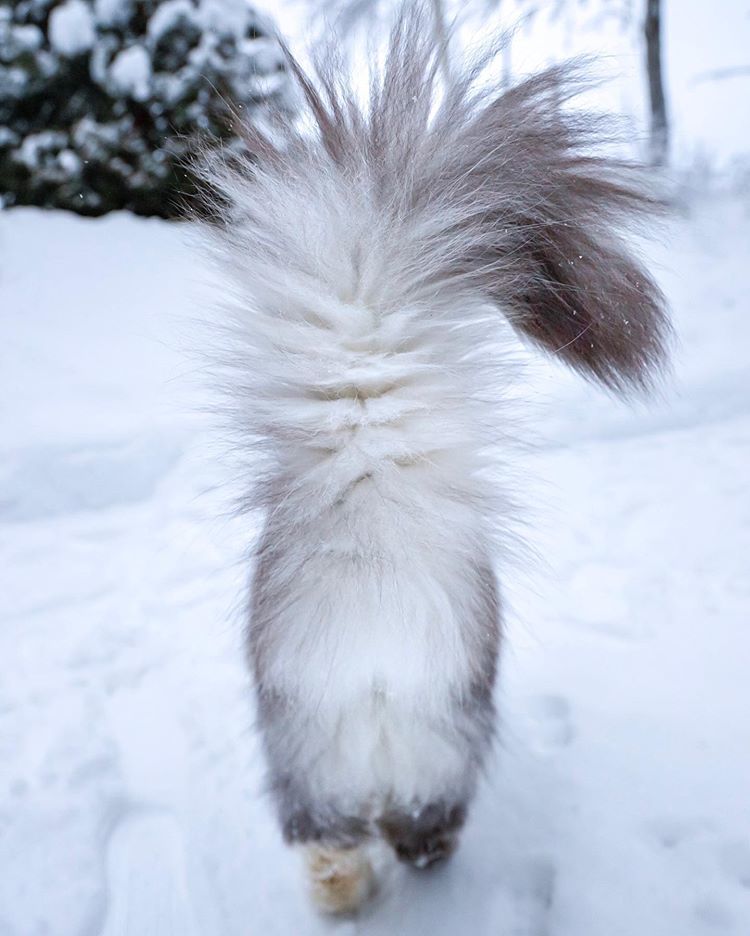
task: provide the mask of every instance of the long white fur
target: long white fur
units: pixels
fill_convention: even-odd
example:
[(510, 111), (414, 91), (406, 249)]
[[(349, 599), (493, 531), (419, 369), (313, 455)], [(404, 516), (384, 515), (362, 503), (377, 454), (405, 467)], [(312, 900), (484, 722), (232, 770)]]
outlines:
[[(506, 325), (483, 301), (454, 289), (401, 297), (397, 280), (432, 260), (361, 204), (358, 190), (343, 186), (321, 166), (317, 176), (279, 180), (257, 167), (247, 185), (236, 175), (230, 192), (238, 218), (224, 247), (225, 268), (237, 285), (233, 355), (242, 370), (233, 385), (235, 417), (245, 442), (254, 438), (267, 462), (262, 487), (284, 489), (278, 500), (269, 494), (269, 522), (277, 548), (283, 542), (283, 560), (270, 570), (285, 601), (262, 639), (262, 683), (312, 714), (318, 735), (337, 739), (323, 759), (316, 735), (288, 739), (297, 765), (324, 798), (356, 809), (377, 791), (408, 803), (472, 786), (464, 746), (443, 736), (451, 721), (447, 709), (473, 678), (473, 592), (462, 587), (475, 557), (495, 555), (498, 490), (488, 469), (487, 452), (501, 430), (501, 389), (510, 369), (502, 348), (511, 344)], [(354, 266), (350, 247), (364, 243)]]

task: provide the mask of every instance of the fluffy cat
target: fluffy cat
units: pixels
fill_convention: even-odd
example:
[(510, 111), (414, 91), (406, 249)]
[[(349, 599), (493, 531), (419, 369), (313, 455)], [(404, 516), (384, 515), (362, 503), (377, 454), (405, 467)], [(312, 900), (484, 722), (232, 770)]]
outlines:
[(231, 394), (238, 444), (253, 447), (259, 467), (249, 502), (267, 510), (253, 584), (247, 639), (271, 789), (285, 839), (304, 847), (314, 892), (323, 907), (337, 912), (355, 909), (373, 889), (367, 842), (383, 838), (403, 860), (423, 867), (453, 851), (494, 732), (493, 693), (501, 635), (501, 607), (496, 571), (509, 512), (495, 471), (496, 447), (513, 415), (503, 401), (511, 330), (620, 395), (647, 389), (664, 362), (668, 325), (660, 291), (626, 246), (622, 229), (656, 209), (634, 168), (596, 153), (600, 121), (565, 106), (586, 80), (575, 66), (554, 67), (499, 93), (480, 83), (481, 65), (441, 76), (439, 43), (418, 5), (400, 14), (382, 67), (374, 70), (368, 102), (360, 104), (336, 55), (328, 53), (310, 76), (289, 56), (306, 108), (308, 122), (247, 131), (247, 158), (209, 159), (206, 173), (221, 219), (213, 235), (226, 275), (233, 333)]

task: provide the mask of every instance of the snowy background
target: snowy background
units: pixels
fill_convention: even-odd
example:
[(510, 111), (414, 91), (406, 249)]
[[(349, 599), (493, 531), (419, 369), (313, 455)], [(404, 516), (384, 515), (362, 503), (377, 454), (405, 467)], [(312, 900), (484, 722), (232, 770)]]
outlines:
[[(0, 935), (10, 936), (289, 936), (326, 934), (475, 936), (694, 936), (750, 933), (750, 302), (750, 208), (745, 159), (750, 148), (749, 77), (694, 81), (699, 74), (748, 65), (750, 3), (673, 2), (667, 2), (667, 76), (674, 123), (674, 184), (680, 205), (648, 256), (671, 302), (679, 341), (674, 376), (660, 401), (630, 411), (535, 356), (524, 379), (530, 449), (521, 457), (530, 544), (542, 559), (507, 583), (510, 611), (500, 691), (502, 738), (454, 861), (425, 878), (399, 869), (361, 920), (330, 923), (316, 917), (307, 904), (295, 856), (284, 849), (265, 799), (241, 644), (241, 604), (254, 519), (230, 515), (234, 485), (214, 441), (200, 366), (193, 354), (206, 316), (212, 278), (186, 226), (117, 212), (96, 220), (22, 207), (0, 213)], [(610, 25), (575, 29), (542, 20), (513, 46), (519, 71), (580, 43), (610, 54), (622, 77), (612, 95), (639, 120), (638, 49)], [(294, 43), (306, 34), (304, 4), (287, 4), (271, 11)]]

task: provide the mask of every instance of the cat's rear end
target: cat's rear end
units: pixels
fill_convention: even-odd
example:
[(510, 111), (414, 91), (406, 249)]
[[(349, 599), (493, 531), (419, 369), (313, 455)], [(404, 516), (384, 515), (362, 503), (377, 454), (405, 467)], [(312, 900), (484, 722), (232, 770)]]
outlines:
[(496, 571), (508, 518), (493, 459), (513, 414), (503, 402), (511, 328), (617, 392), (646, 388), (661, 364), (667, 327), (658, 288), (626, 251), (617, 229), (654, 208), (627, 168), (589, 154), (595, 123), (563, 107), (576, 85), (575, 72), (554, 68), (501, 94), (479, 91), (473, 76), (458, 74), (437, 89), (437, 49), (419, 9), (401, 16), (368, 105), (360, 108), (331, 58), (312, 79), (290, 59), (312, 119), (312, 129), (248, 133), (253, 159), (242, 165), (212, 162), (208, 173), (225, 215), (216, 242), (231, 282), (234, 334), (232, 399), (238, 439), (257, 452), (258, 477), (250, 502), (268, 508), (253, 584), (248, 640), (272, 791), (286, 841), (304, 846), (315, 895), (327, 910), (354, 910), (373, 888), (366, 846), (375, 837), (387, 840), (400, 858), (422, 868), (452, 851), (493, 735), (493, 697), (501, 624)]

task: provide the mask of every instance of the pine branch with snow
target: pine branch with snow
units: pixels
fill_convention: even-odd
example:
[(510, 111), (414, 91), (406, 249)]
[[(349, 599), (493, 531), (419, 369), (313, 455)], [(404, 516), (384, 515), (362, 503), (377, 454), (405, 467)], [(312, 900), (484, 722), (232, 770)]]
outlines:
[(90, 216), (125, 208), (140, 214), (173, 216), (194, 187), (183, 160), (196, 135), (232, 147), (242, 145), (233, 128), (236, 112), (253, 121), (272, 110), (293, 111), (293, 92), (272, 22), (241, 0), (0, 0), (0, 196), (5, 204), (30, 204), (67, 208)]

